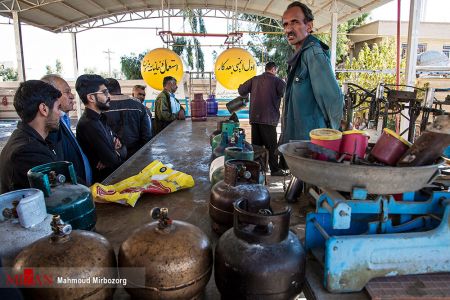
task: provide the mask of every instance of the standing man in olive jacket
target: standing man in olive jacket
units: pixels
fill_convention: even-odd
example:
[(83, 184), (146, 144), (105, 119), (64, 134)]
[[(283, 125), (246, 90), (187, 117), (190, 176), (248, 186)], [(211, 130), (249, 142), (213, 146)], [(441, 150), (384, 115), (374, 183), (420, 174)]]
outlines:
[(252, 144), (267, 147), (269, 154), (269, 164), (271, 171), (271, 176), (281, 176), (285, 174), (279, 167), (277, 155), (275, 153), (277, 145), (277, 135), (276, 128), (280, 119), (280, 103), (286, 86), (285, 82), (276, 76), (278, 67), (274, 62), (268, 62), (265, 67), (265, 72), (248, 80), (239, 86), (238, 91), (241, 96), (246, 96), (251, 92), (250, 103), (250, 119), (252, 139)]
[(288, 6), (282, 17), (283, 26), (288, 42), (295, 47), (295, 54), (288, 60), (289, 70), (284, 101), (284, 109), (282, 121), (282, 134), (279, 142), (283, 144), (293, 140), (309, 140), (309, 132), (314, 129), (327, 127), (335, 129), (339, 128), (343, 113), (343, 97), (329, 60), (329, 47), (311, 35), (314, 17), (311, 11), (305, 4), (295, 1)]
[(157, 97), (155, 103), (155, 135), (161, 131), (170, 124), (173, 120), (185, 120), (185, 113), (184, 109), (176, 98), (174, 94), (178, 88), (177, 84), (177, 80), (172, 76), (168, 76), (163, 79), (163, 90)]
[(0, 155), (0, 194), (11, 191), (30, 187), (27, 176), (27, 171), (36, 166), (56, 161), (57, 157), (53, 147), (47, 139), (49, 132), (58, 130), (59, 126), (60, 110), (60, 102), (61, 92), (45, 82), (38, 80), (31, 80), (21, 83), (14, 97), (14, 107), (21, 120), (7, 142)]

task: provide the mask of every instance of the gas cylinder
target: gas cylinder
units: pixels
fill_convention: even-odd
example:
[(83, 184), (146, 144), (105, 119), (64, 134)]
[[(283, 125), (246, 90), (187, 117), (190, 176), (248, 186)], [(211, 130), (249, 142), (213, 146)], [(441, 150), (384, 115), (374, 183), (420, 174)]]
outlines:
[(16, 258), (12, 270), (14, 276), (24, 276), (26, 271), (29, 277), (32, 270), (32, 288), (23, 289), (26, 299), (108, 299), (112, 297), (117, 279), (117, 267), (115, 253), (110, 243), (102, 236), (93, 232), (78, 230), (72, 231), (70, 224), (65, 224), (58, 215), (54, 215), (50, 225), (54, 233), (49, 237), (41, 238), (21, 251)]
[(402, 167), (423, 166), (432, 164), (441, 157), (446, 149), (450, 144), (450, 116), (446, 115), (441, 115), (436, 117), (433, 123), (427, 127), (426, 131), (422, 133), (419, 137), (400, 159), (397, 164), (398, 166)]
[[(148, 223), (134, 231), (128, 239), (124, 241), (119, 250), (118, 263), (120, 268), (145, 268), (145, 274), (144, 283), (138, 284), (132, 280), (127, 280), (126, 290), (133, 298), (146, 299), (192, 299), (201, 293), (209, 281), (212, 270), (213, 259), (211, 245), (209, 239), (198, 227), (182, 221), (175, 221), (169, 218), (167, 208), (153, 208), (151, 214), (153, 219), (158, 219), (158, 222)], [(126, 274), (126, 278), (132, 278), (132, 274)]]
[(192, 121), (206, 121), (207, 117), (207, 111), (206, 102), (203, 98), (203, 94), (201, 93), (194, 93), (194, 98), (191, 102), (191, 117)]
[(27, 174), (31, 187), (37, 188), (43, 191), (45, 198), (46, 207), (49, 214), (60, 215), (64, 222), (69, 223), (73, 229), (91, 230), (95, 227), (96, 220), (95, 205), (93, 201), (91, 193), (88, 187), (77, 183), (77, 178), (72, 163), (61, 161), (37, 166), (29, 170)]
[[(225, 150), (225, 154), (219, 166), (219, 161), (215, 164), (216, 160), (220, 159), (220, 157), (216, 158), (211, 164), (210, 171), (210, 178), (211, 186), (213, 186), (219, 181), (224, 179), (224, 166), (225, 162), (231, 159), (252, 160), (254, 159), (254, 154), (253, 150), (245, 148), (235, 147), (226, 147)], [(258, 183), (265, 184), (265, 173), (261, 169)]]
[(206, 101), (207, 101), (207, 116), (216, 116), (218, 112), (218, 103), (215, 98), (215, 94), (211, 94)]
[(251, 212), (249, 201), (242, 199), (235, 202), (234, 207), (234, 223), (233, 228), (224, 233), (220, 238), (215, 248), (215, 282), (223, 299), (292, 299), (301, 292), (305, 275), (305, 263), (306, 259), (305, 252), (297, 236), (289, 230), (289, 224), (291, 211), (288, 207), (283, 212), (273, 213), (264, 209), (257, 212)]
[(230, 137), (227, 132), (223, 132), (221, 141), (220, 145), (216, 147), (213, 151), (213, 159), (218, 157), (224, 155), (226, 147), (233, 147), (246, 148), (247, 151), (252, 151), (252, 147), (249, 143), (245, 141), (245, 130), (241, 128), (235, 128), (233, 133)]
[(209, 206), (209, 213), (212, 220), (212, 229), (219, 235), (233, 226), (233, 203), (238, 199), (248, 199), (249, 208), (252, 212), (256, 212), (262, 209), (270, 209), (270, 194), (266, 187), (258, 183), (259, 179), (260, 165), (254, 161), (242, 160), (228, 160), (225, 164), (224, 180), (220, 181), (213, 186), (211, 190)]
[(226, 104), (227, 110), (231, 113), (235, 113), (244, 108), (245, 108), (249, 101), (250, 100), (246, 97), (239, 96), (234, 99), (230, 101)]
[(37, 189), (29, 189), (17, 190), (0, 195), (0, 253), (1, 265), (4, 267), (10, 267), (18, 253), (24, 248), (42, 237), (47, 236), (51, 234), (51, 229), (49, 225), (51, 221), (52, 216), (46, 213), (45, 202), (43, 192)]
[[(236, 128), (239, 128), (239, 124), (240, 123), (229, 120), (225, 120), (227, 121), (221, 121), (221, 125), (220, 123), (221, 128), (219, 133), (213, 137), (212, 136), (211, 143), (212, 151), (221, 143), (222, 137), (222, 133), (226, 132), (228, 138), (232, 136)], [(216, 131), (212, 133), (214, 134)]]

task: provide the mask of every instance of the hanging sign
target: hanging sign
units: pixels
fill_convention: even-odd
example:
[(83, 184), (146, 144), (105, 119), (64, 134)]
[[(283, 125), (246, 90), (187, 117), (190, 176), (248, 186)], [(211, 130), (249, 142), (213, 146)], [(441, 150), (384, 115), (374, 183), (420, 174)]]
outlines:
[(234, 90), (238, 88), (240, 84), (251, 78), (256, 75), (256, 63), (252, 55), (247, 51), (243, 49), (239, 48), (230, 48), (221, 53), (217, 59), (215, 66), (215, 75), (218, 82), (227, 89)]
[(163, 79), (167, 76), (171, 76), (175, 78), (178, 82), (182, 79), (183, 73), (183, 65), (181, 60), (179, 56), (173, 51), (168, 49), (162, 48), (158, 48), (148, 52), (144, 57), (141, 62), (141, 73), (144, 80), (149, 86), (157, 90), (163, 90)]

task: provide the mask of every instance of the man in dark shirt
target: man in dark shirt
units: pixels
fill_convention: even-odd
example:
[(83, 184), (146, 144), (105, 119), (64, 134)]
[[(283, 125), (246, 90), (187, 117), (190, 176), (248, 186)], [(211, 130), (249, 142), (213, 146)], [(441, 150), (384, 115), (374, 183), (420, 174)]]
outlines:
[(83, 102), (85, 106), (85, 110), (77, 125), (77, 140), (88, 158), (93, 172), (93, 182), (100, 182), (103, 180), (125, 161), (127, 153), (126, 146), (123, 146), (117, 135), (111, 129), (107, 124), (106, 117), (102, 112), (107, 111), (110, 105), (109, 91), (106, 87), (107, 82), (103, 77), (93, 74), (85, 74), (78, 77), (75, 87), (80, 98)]
[(152, 136), (151, 126), (145, 107), (140, 103), (121, 93), (121, 88), (119, 82), (113, 78), (107, 78), (108, 83), (106, 85), (109, 91), (111, 101), (109, 110), (104, 112), (107, 117), (107, 122), (114, 132), (116, 132), (123, 144), (126, 146), (128, 154), (127, 158), (131, 157), (136, 152), (150, 140)]
[(246, 96), (251, 92), (250, 103), (250, 119), (252, 138), (252, 144), (267, 147), (269, 154), (269, 164), (271, 171), (271, 176), (277, 176), (284, 175), (284, 172), (279, 168), (278, 159), (275, 153), (277, 145), (277, 135), (276, 128), (280, 118), (280, 103), (286, 86), (285, 82), (276, 76), (277, 70), (277, 65), (273, 62), (268, 62), (265, 67), (265, 71), (262, 75), (255, 76), (239, 86), (238, 91), (241, 96)]
[(51, 74), (43, 77), (41, 80), (50, 84), (61, 92), (62, 94), (59, 100), (61, 105), (61, 113), (59, 130), (55, 132), (50, 133), (49, 139), (54, 144), (58, 160), (73, 162), (72, 163), (78, 178), (81, 179), (81, 183), (90, 186), (92, 183), (92, 173), (89, 162), (86, 156), (77, 141), (75, 136), (71, 130), (71, 123), (69, 114), (74, 108), (74, 95), (72, 92), (70, 87), (66, 81), (58, 75)]
[(58, 130), (59, 126), (60, 110), (60, 104), (59, 100), (61, 93), (56, 89), (50, 85), (40, 80), (30, 80), (20, 84), (14, 97), (14, 107), (21, 120), (18, 124), (16, 129), (8, 140), (0, 155), (0, 194), (11, 191), (30, 187), (27, 177), (28, 170), (39, 165), (56, 161), (56, 154), (51, 146), (46, 139), (50, 131)]

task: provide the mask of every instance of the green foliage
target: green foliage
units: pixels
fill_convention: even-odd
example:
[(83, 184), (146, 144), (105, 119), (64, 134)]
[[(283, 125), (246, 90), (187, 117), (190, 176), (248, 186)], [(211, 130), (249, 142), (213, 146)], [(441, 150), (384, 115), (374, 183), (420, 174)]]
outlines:
[[(195, 69), (200, 72), (204, 72), (204, 54), (201, 48), (199, 41), (196, 37), (187, 38), (179, 37), (175, 39), (174, 47), (173, 45), (172, 50), (180, 56), (184, 56), (187, 63), (190, 68)], [(206, 29), (203, 18), (201, 16), (201, 10), (184, 10), (183, 13), (183, 18), (184, 22), (187, 18), (192, 33), (206, 33)]]
[[(385, 70), (394, 71), (396, 67), (396, 49), (395, 42), (392, 38), (380, 44), (374, 44), (370, 46), (365, 43), (363, 47), (356, 58), (351, 59), (347, 58), (344, 64), (344, 69), (355, 70)], [(375, 88), (379, 82), (382, 82), (390, 84), (395, 84), (396, 78), (394, 73), (360, 73), (357, 72), (353, 73), (339, 73), (338, 78), (340, 82), (351, 82), (359, 85), (365, 88), (370, 89)], [(404, 69), (405, 65), (405, 61), (403, 59), (399, 68)], [(400, 81), (405, 81), (402, 77)]]
[(83, 74), (98, 74), (98, 72), (96, 68), (95, 67), (93, 68), (84, 68), (83, 72), (85, 73)]
[[(364, 24), (369, 14), (365, 13), (358, 17), (350, 20), (342, 24), (338, 25), (338, 30), (336, 50), (336, 63), (339, 64), (343, 63), (348, 56), (348, 54), (350, 51), (351, 42), (347, 35), (351, 30), (360, 26)], [(315, 36), (326, 44), (331, 47), (331, 33), (322, 33)]]
[(256, 22), (256, 29), (252, 31), (271, 32), (266, 34), (250, 33), (252, 40), (247, 43), (247, 45), (250, 51), (254, 56), (258, 64), (263, 65), (269, 61), (273, 61), (279, 66), (278, 75), (282, 78), (287, 78), (287, 67), (286, 60), (292, 55), (293, 50), (287, 41), (281, 28), (277, 26), (276, 22), (272, 19), (254, 15), (242, 14), (241, 19), (251, 22)]
[(56, 59), (55, 64), (55, 68), (51, 67), (53, 66), (47, 65), (45, 66), (46, 70), (46, 75), (53, 74), (61, 75), (62, 73), (62, 69), (63, 69), (61, 61), (58, 59)]
[(5, 68), (2, 66), (0, 66), (0, 81), (17, 81), (18, 79), (18, 71), (12, 68)]
[(147, 53), (149, 51), (146, 51), (136, 56), (136, 54), (132, 53), (129, 55), (125, 55), (120, 58), (121, 68), (121, 70), (127, 80), (135, 80), (142, 79), (141, 70), (140, 71), (141, 66), (141, 62), (144, 57)]

